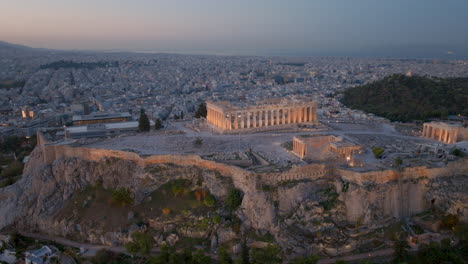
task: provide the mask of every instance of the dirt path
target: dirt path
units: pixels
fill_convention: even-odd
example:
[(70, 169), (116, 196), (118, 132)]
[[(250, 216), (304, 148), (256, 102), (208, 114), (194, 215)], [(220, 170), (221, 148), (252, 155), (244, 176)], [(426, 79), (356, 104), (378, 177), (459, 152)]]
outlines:
[(356, 261), (366, 259), (381, 257), (387, 257), (392, 255), (393, 253), (393, 249), (388, 248), (390, 249), (384, 249), (366, 253), (359, 254), (348, 256), (332, 258), (324, 259), (318, 261), (318, 264), (333, 264), (340, 260), (345, 261)]

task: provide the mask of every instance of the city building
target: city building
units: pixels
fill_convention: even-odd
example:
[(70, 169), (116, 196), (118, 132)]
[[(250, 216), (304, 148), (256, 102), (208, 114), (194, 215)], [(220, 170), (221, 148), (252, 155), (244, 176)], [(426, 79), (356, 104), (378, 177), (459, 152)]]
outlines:
[(253, 104), (243, 104), (239, 102), (235, 104), (227, 101), (221, 101), (217, 102), (207, 101), (207, 121), (211, 124), (223, 131), (236, 130), (243, 130), (272, 127), (275, 126), (282, 126), (301, 123), (317, 123), (317, 106), (316, 102), (308, 100), (300, 100), (294, 99), (290, 100), (284, 99), (269, 99)]
[[(131, 121), (129, 122), (110, 123), (98, 124), (92, 124), (81, 126), (74, 126), (65, 128), (65, 137), (73, 139), (86, 138), (105, 137), (110, 136), (114, 136), (125, 133), (132, 133), (137, 132), (139, 128), (138, 125), (138, 121)], [(154, 124), (152, 121), (149, 123)]]
[(305, 135), (301, 136), (297, 136), (293, 137), (293, 147), (292, 152), (299, 157), (303, 159), (307, 157), (317, 159), (321, 158), (326, 159), (332, 156), (344, 160), (348, 162), (352, 161), (355, 154), (360, 154), (363, 152), (363, 148), (361, 145), (357, 145), (345, 140), (341, 137), (330, 135)]
[(457, 142), (464, 141), (468, 141), (468, 128), (464, 127), (461, 123), (453, 123), (435, 122), (423, 123), (423, 130), (422, 135), (423, 137), (435, 140), (442, 142), (446, 144), (453, 144)]
[(43, 264), (50, 263), (50, 259), (56, 256), (51, 248), (47, 246), (43, 246), (43, 247), (37, 250), (30, 252), (26, 252), (25, 255), (25, 264)]
[(131, 117), (130, 113), (126, 112), (120, 113), (110, 113), (96, 112), (89, 115), (75, 115), (72, 117), (72, 121), (74, 126), (80, 125), (97, 124), (107, 123), (124, 122), (131, 121)]

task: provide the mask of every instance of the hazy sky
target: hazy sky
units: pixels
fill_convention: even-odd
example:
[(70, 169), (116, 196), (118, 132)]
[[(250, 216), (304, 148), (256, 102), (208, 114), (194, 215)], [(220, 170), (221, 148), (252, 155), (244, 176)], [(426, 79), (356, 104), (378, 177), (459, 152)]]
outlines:
[(0, 40), (37, 47), (65, 49), (136, 50), (221, 54), (298, 55), (343, 55), (406, 52), (439, 52), (445, 55), (449, 50), (461, 54), (468, 53), (468, 0), (0, 0)]

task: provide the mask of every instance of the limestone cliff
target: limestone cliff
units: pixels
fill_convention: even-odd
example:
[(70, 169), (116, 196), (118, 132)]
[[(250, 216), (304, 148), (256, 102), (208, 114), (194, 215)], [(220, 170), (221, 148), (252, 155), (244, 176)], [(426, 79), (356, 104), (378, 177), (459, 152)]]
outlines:
[[(24, 171), (23, 178), (13, 185), (0, 189), (0, 229), (10, 225), (26, 230), (47, 233), (95, 243), (112, 244), (121, 244), (128, 240), (131, 232), (143, 227), (128, 222), (125, 226), (111, 226), (105, 217), (78, 222), (79, 212), (66, 209), (74, 196), (89, 187), (99, 185), (106, 189), (126, 188), (132, 192), (136, 206), (150, 199), (150, 194), (169, 181), (176, 179), (188, 179), (199, 183), (221, 201), (233, 185), (244, 193), (242, 205), (236, 212), (242, 223), (241, 230), (219, 225), (209, 231), (197, 229), (192, 225), (177, 226), (175, 220), (161, 217), (143, 219), (152, 228), (161, 230), (155, 237), (156, 241), (164, 240), (174, 244), (178, 239), (176, 234), (212, 238), (212, 245), (239, 237), (239, 232), (248, 233), (252, 228), (260, 234), (271, 233), (284, 250), (297, 254), (321, 251), (331, 255), (339, 254), (355, 248), (357, 242), (350, 237), (348, 227), (361, 225), (372, 228), (394, 221), (403, 216), (409, 216), (431, 208), (458, 215), (464, 221), (468, 220), (468, 202), (466, 165), (460, 162), (445, 168), (407, 170), (399, 173), (394, 171), (366, 172), (362, 173), (337, 170), (333, 173), (326, 171), (323, 165), (310, 165), (280, 173), (258, 174), (232, 166), (202, 159), (196, 156), (161, 155), (143, 158), (134, 153), (59, 146), (40, 146), (33, 151)], [(134, 211), (123, 211), (125, 220), (134, 218)], [(182, 219), (196, 223), (199, 218), (189, 215)], [(90, 198), (86, 198), (81, 206), (86, 206)]]

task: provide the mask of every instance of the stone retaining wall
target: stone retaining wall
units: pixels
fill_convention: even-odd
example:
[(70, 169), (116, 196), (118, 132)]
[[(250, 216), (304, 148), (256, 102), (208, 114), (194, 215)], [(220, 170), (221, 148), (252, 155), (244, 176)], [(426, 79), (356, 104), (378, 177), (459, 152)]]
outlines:
[(171, 163), (184, 166), (197, 166), (216, 171), (225, 176), (233, 177), (234, 182), (246, 189), (254, 188), (257, 178), (268, 184), (275, 184), (284, 181), (307, 180), (305, 179), (316, 180), (325, 177), (339, 177), (345, 181), (354, 183), (359, 185), (374, 184), (383, 184), (398, 180), (400, 176), (406, 180), (411, 180), (426, 177), (430, 179), (440, 177), (464, 173), (468, 172), (468, 164), (462, 160), (449, 163), (446, 167), (440, 168), (415, 167), (411, 168), (406, 168), (402, 171), (388, 169), (386, 170), (361, 172), (342, 169), (333, 169), (333, 171), (328, 170), (325, 164), (312, 164), (293, 168), (284, 172), (256, 173), (231, 165), (225, 164), (203, 159), (199, 156), (195, 155), (155, 155), (144, 158), (140, 157), (137, 153), (115, 150), (87, 148), (83, 147), (73, 147), (66, 145), (49, 145), (45, 144), (40, 146), (44, 155), (44, 162), (49, 165), (55, 160), (61, 157), (79, 158), (87, 160), (97, 161), (104, 158), (109, 158), (113, 157), (118, 159), (131, 160), (143, 167), (153, 164)]

